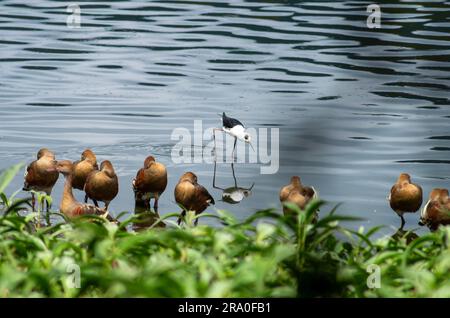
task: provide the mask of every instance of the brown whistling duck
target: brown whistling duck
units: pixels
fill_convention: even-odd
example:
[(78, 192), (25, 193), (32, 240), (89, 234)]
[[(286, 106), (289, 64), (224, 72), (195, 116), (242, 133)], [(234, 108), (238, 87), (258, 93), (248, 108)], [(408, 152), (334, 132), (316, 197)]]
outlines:
[[(26, 171), (24, 177), (24, 182), (23, 191), (29, 191), (33, 190), (35, 191), (44, 192), (48, 195), (51, 195), (52, 190), (54, 186), (57, 181), (59, 176), (58, 172), (54, 169), (56, 165), (55, 154), (48, 149), (44, 148), (39, 150), (37, 154), (37, 159), (27, 166)], [(35, 197), (32, 193), (32, 202), (33, 212), (35, 209)], [(46, 209), (48, 213), (50, 207), (47, 201), (45, 199), (42, 205), (46, 204)], [(44, 209), (44, 206), (41, 207)]]
[(60, 173), (64, 175), (65, 179), (64, 189), (62, 198), (60, 206), (60, 212), (69, 217), (69, 218), (73, 218), (84, 215), (89, 214), (102, 215), (106, 215), (107, 219), (111, 221), (115, 221), (108, 213), (106, 209), (97, 207), (93, 205), (79, 202), (74, 198), (72, 190), (73, 172), (73, 165), (71, 161), (67, 160), (57, 161), (56, 170)]
[(150, 201), (153, 197), (154, 201), (154, 210), (157, 214), (158, 206), (158, 201), (160, 196), (166, 188), (167, 184), (167, 172), (166, 168), (163, 164), (156, 162), (154, 156), (148, 156), (144, 162), (144, 167), (138, 171), (136, 176), (133, 180), (133, 189), (135, 193), (135, 199), (145, 201), (147, 206), (148, 210), (150, 210)]
[[(282, 203), (287, 203), (287, 202), (296, 204), (302, 211), (306, 206), (313, 198), (317, 198), (317, 194), (316, 190), (312, 187), (302, 185), (299, 175), (291, 177), (291, 182), (287, 185), (281, 188), (279, 195), (280, 201)], [(283, 206), (283, 210), (284, 214), (290, 213), (290, 210), (286, 207)]]
[(101, 201), (105, 203), (105, 210), (108, 210), (109, 203), (117, 196), (119, 189), (118, 178), (111, 162), (105, 159), (100, 166), (100, 170), (95, 170), (90, 173), (87, 178), (85, 183), (84, 190), (87, 197), (91, 199), (94, 203), (97, 208), (99, 203), (96, 201)]
[(450, 225), (450, 208), (449, 193), (447, 189), (435, 188), (437, 189), (433, 189), (429, 196), (429, 199), (421, 212), (421, 215), (419, 225), (427, 225), (431, 231), (435, 231), (441, 225)]
[(400, 229), (403, 229), (405, 222), (403, 215), (405, 213), (413, 213), (419, 210), (422, 204), (422, 189), (418, 184), (412, 183), (410, 175), (406, 173), (401, 173), (396, 182), (392, 187), (388, 199), (390, 203), (391, 208), (400, 216), (401, 220), (401, 225)]
[[(81, 156), (81, 160), (77, 161), (73, 163), (73, 177), (72, 184), (73, 188), (80, 190), (84, 190), (84, 186), (87, 178), (90, 173), (95, 170), (98, 170), (98, 166), (96, 157), (93, 151), (89, 149), (83, 151)], [(86, 194), (85, 199), (85, 203), (87, 203), (88, 198)]]
[[(187, 172), (181, 176), (175, 188), (175, 199), (178, 204), (183, 210), (178, 220), (178, 224), (181, 224), (182, 217), (186, 215), (186, 211), (195, 211), (196, 216), (201, 213), (211, 204), (216, 204), (213, 198), (205, 188), (197, 182), (197, 176), (191, 172)], [(196, 226), (198, 222), (198, 217), (195, 221)]]

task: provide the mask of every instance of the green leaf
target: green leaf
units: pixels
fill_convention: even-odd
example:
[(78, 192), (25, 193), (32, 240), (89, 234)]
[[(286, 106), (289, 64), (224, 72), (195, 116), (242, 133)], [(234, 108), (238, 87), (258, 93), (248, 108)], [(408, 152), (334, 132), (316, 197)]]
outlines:
[(0, 193), (4, 191), (9, 184), (13, 179), (18, 172), (20, 170), (21, 170), (24, 165), (25, 164), (21, 163), (16, 165), (15, 165), (7, 169), (0, 174)]

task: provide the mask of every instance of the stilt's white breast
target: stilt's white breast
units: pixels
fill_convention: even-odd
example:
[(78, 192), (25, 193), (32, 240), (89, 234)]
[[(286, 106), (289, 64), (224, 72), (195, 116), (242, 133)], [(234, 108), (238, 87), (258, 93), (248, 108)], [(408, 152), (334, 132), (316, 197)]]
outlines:
[(244, 127), (240, 125), (237, 125), (233, 127), (229, 129), (230, 128), (223, 128), (224, 131), (232, 136), (237, 138), (243, 140), (246, 133), (246, 131)]
[(230, 192), (225, 192), (223, 193), (223, 197), (225, 197), (229, 198), (235, 202), (241, 202), (245, 197), (244, 191), (240, 189), (237, 189), (237, 190)]

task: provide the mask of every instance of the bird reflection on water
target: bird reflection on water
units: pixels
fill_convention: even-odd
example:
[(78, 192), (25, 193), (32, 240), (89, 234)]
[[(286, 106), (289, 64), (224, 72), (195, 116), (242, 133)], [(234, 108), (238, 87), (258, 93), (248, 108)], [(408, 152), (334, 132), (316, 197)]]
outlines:
[(217, 164), (215, 161), (214, 164), (213, 187), (223, 191), (222, 197), (222, 201), (231, 204), (236, 204), (240, 203), (243, 199), (248, 197), (252, 194), (252, 190), (254, 186), (254, 183), (248, 188), (239, 187), (237, 184), (237, 180), (235, 174), (234, 165), (235, 164), (231, 163), (232, 172), (234, 181), (234, 186), (226, 188), (223, 188), (216, 185), (216, 174)]
[(135, 194), (135, 202), (134, 215), (136, 216), (136, 220), (133, 223), (133, 230), (138, 232), (149, 228), (153, 226), (160, 228), (165, 228), (166, 224), (160, 220), (160, 217), (158, 213), (148, 209), (148, 201), (142, 198), (143, 197)]
[(391, 237), (392, 239), (397, 240), (405, 239), (407, 244), (409, 244), (416, 239), (419, 238), (418, 234), (417, 234), (412, 230), (405, 230), (401, 228), (399, 228)]

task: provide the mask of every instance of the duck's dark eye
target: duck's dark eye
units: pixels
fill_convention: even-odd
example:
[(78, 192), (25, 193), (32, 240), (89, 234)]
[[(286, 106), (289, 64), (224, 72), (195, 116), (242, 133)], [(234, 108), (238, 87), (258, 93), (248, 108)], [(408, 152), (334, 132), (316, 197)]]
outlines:
[(247, 141), (248, 139), (248, 135), (245, 135), (244, 139), (245, 138)]

